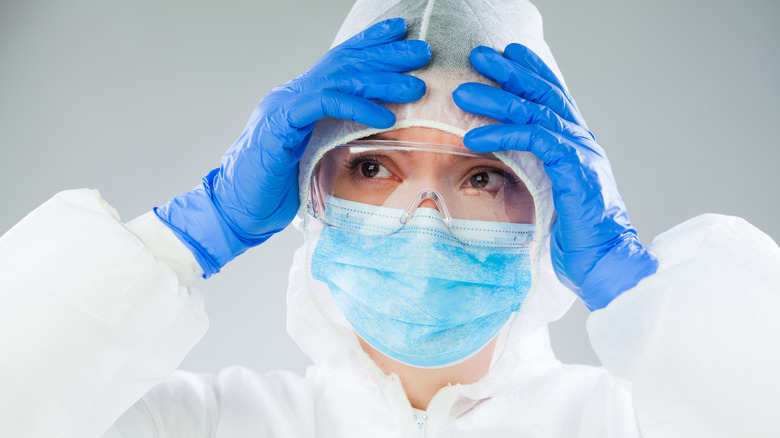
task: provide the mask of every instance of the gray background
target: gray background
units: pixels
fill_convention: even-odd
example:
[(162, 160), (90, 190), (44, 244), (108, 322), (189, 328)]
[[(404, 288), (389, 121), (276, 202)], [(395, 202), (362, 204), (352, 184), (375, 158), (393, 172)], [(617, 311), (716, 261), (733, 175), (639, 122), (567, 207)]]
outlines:
[[(252, 109), (269, 89), (304, 72), (328, 47), (352, 1), (154, 1), (148, 0), (0, 1), (0, 232), (4, 232), (26, 214), (59, 190), (83, 187), (97, 188), (127, 221), (197, 184), (239, 134)], [(780, 191), (778, 126), (780, 122), (780, 32), (777, 25), (780, 3), (775, 0), (717, 1), (709, 0), (605, 1), (544, 0), (536, 2), (544, 17), (547, 40), (590, 127), (609, 154), (622, 194), (645, 244), (657, 234), (697, 214), (713, 212), (742, 216), (780, 241)], [(182, 365), (194, 371), (214, 371), (238, 363), (262, 371), (283, 368), (301, 372), (309, 362), (284, 332), (286, 275), (293, 251), (303, 240), (290, 228), (227, 266), (220, 275), (194, 285), (204, 294), (212, 324), (210, 331)], [(565, 362), (599, 363), (588, 346), (583, 327), (586, 312), (580, 304), (553, 327), (554, 348)]]

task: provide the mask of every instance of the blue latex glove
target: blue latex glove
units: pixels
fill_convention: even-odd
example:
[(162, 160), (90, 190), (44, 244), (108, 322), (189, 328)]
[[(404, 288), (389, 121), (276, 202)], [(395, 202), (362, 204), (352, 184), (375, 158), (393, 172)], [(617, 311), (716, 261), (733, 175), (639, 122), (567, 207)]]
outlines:
[(554, 74), (530, 49), (518, 44), (509, 44), (502, 55), (488, 47), (478, 47), (471, 52), (471, 63), (478, 72), (500, 84), (503, 89), (476, 83), (463, 84), (453, 92), (454, 101), (463, 110), (496, 119), (503, 124), (480, 127), (468, 132), (464, 139), (465, 146), (477, 152), (492, 152), (508, 150), (530, 151), (541, 160), (552, 183), (554, 203), (557, 215), (551, 233), (551, 257), (558, 278), (579, 296), (591, 310), (603, 308), (617, 296), (636, 285), (640, 280), (656, 271), (657, 259), (643, 248), (629, 219), (604, 151), (589, 131), (573, 100)]
[(204, 177), (203, 184), (155, 209), (155, 213), (192, 251), (207, 277), (250, 247), (258, 245), (290, 224), (298, 209), (298, 162), (307, 144), (316, 121), (327, 116), (351, 120), (377, 128), (388, 128), (395, 123), (395, 114), (375, 102), (409, 103), (424, 96), (426, 87), (422, 80), (402, 73), (420, 68), (429, 61), (431, 54), (430, 46), (421, 40), (403, 40), (407, 29), (405, 20), (398, 18), (378, 23), (329, 51), (305, 74), (271, 91), (255, 109), (242, 134), (223, 156), (219, 167)]

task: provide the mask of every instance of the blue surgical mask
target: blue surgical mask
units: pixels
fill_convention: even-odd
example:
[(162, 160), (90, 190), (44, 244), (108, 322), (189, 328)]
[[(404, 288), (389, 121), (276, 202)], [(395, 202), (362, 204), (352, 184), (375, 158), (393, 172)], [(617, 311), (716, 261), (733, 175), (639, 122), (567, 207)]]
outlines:
[[(374, 217), (388, 209), (350, 201), (336, 200), (349, 203), (350, 217), (337, 228), (328, 226), (324, 227), (314, 252), (311, 267), (313, 277), (327, 284), (335, 301), (347, 320), (362, 339), (377, 350), (398, 361), (412, 366), (432, 368), (450, 365), (469, 358), (490, 342), (514, 311), (519, 309), (531, 286), (531, 269), (528, 245), (491, 247), (465, 244), (453, 236), (435, 209), (419, 208), (401, 229), (391, 235), (367, 236), (358, 229), (366, 218)], [(534, 225), (457, 220), (451, 225), (475, 230), (475, 242), (492, 230), (499, 234), (523, 234), (531, 241)]]

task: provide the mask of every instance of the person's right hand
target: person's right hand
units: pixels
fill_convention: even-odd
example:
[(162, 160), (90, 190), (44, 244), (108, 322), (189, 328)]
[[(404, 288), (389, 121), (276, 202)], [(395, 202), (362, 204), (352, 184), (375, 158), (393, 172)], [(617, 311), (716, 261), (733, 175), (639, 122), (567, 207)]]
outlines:
[(282, 230), (291, 222), (299, 207), (297, 164), (307, 144), (316, 121), (327, 116), (355, 121), (376, 128), (390, 128), (395, 122), (394, 113), (375, 102), (409, 103), (418, 100), (425, 94), (426, 88), (423, 80), (401, 73), (421, 68), (431, 57), (430, 45), (420, 40), (403, 40), (407, 30), (405, 19), (395, 18), (378, 23), (327, 52), (310, 70), (299, 77), (271, 91), (257, 106), (239, 139), (223, 155), (220, 166), (204, 177), (203, 184), (155, 209), (156, 214), (193, 252), (207, 277), (248, 248), (260, 244), (273, 234)]

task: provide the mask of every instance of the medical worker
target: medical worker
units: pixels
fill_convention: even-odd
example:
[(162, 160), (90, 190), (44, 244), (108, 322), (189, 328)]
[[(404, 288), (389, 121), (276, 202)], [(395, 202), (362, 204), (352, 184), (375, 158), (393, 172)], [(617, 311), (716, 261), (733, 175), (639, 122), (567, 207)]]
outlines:
[[(528, 1), (361, 0), (353, 7), (332, 48), (308, 72), (271, 91), (259, 104), (237, 141), (196, 188), (125, 224), (95, 190), (63, 191), (30, 214), (0, 239), (0, 436), (17, 437), (482, 437), (780, 437), (780, 249), (770, 238), (740, 218), (702, 215), (665, 232), (646, 247), (640, 243), (615, 185), (608, 160), (580, 114), (543, 39), (541, 17)], [(234, 367), (212, 376), (173, 371), (208, 327), (201, 297), (187, 286), (196, 276), (212, 276), (231, 260), (292, 223), (305, 234), (305, 244), (294, 257), (288, 293), (288, 331), (314, 362), (303, 377), (286, 371), (261, 374)], [(575, 298), (592, 310), (586, 329), (605, 368), (561, 364), (551, 352), (546, 324), (562, 316)]]

